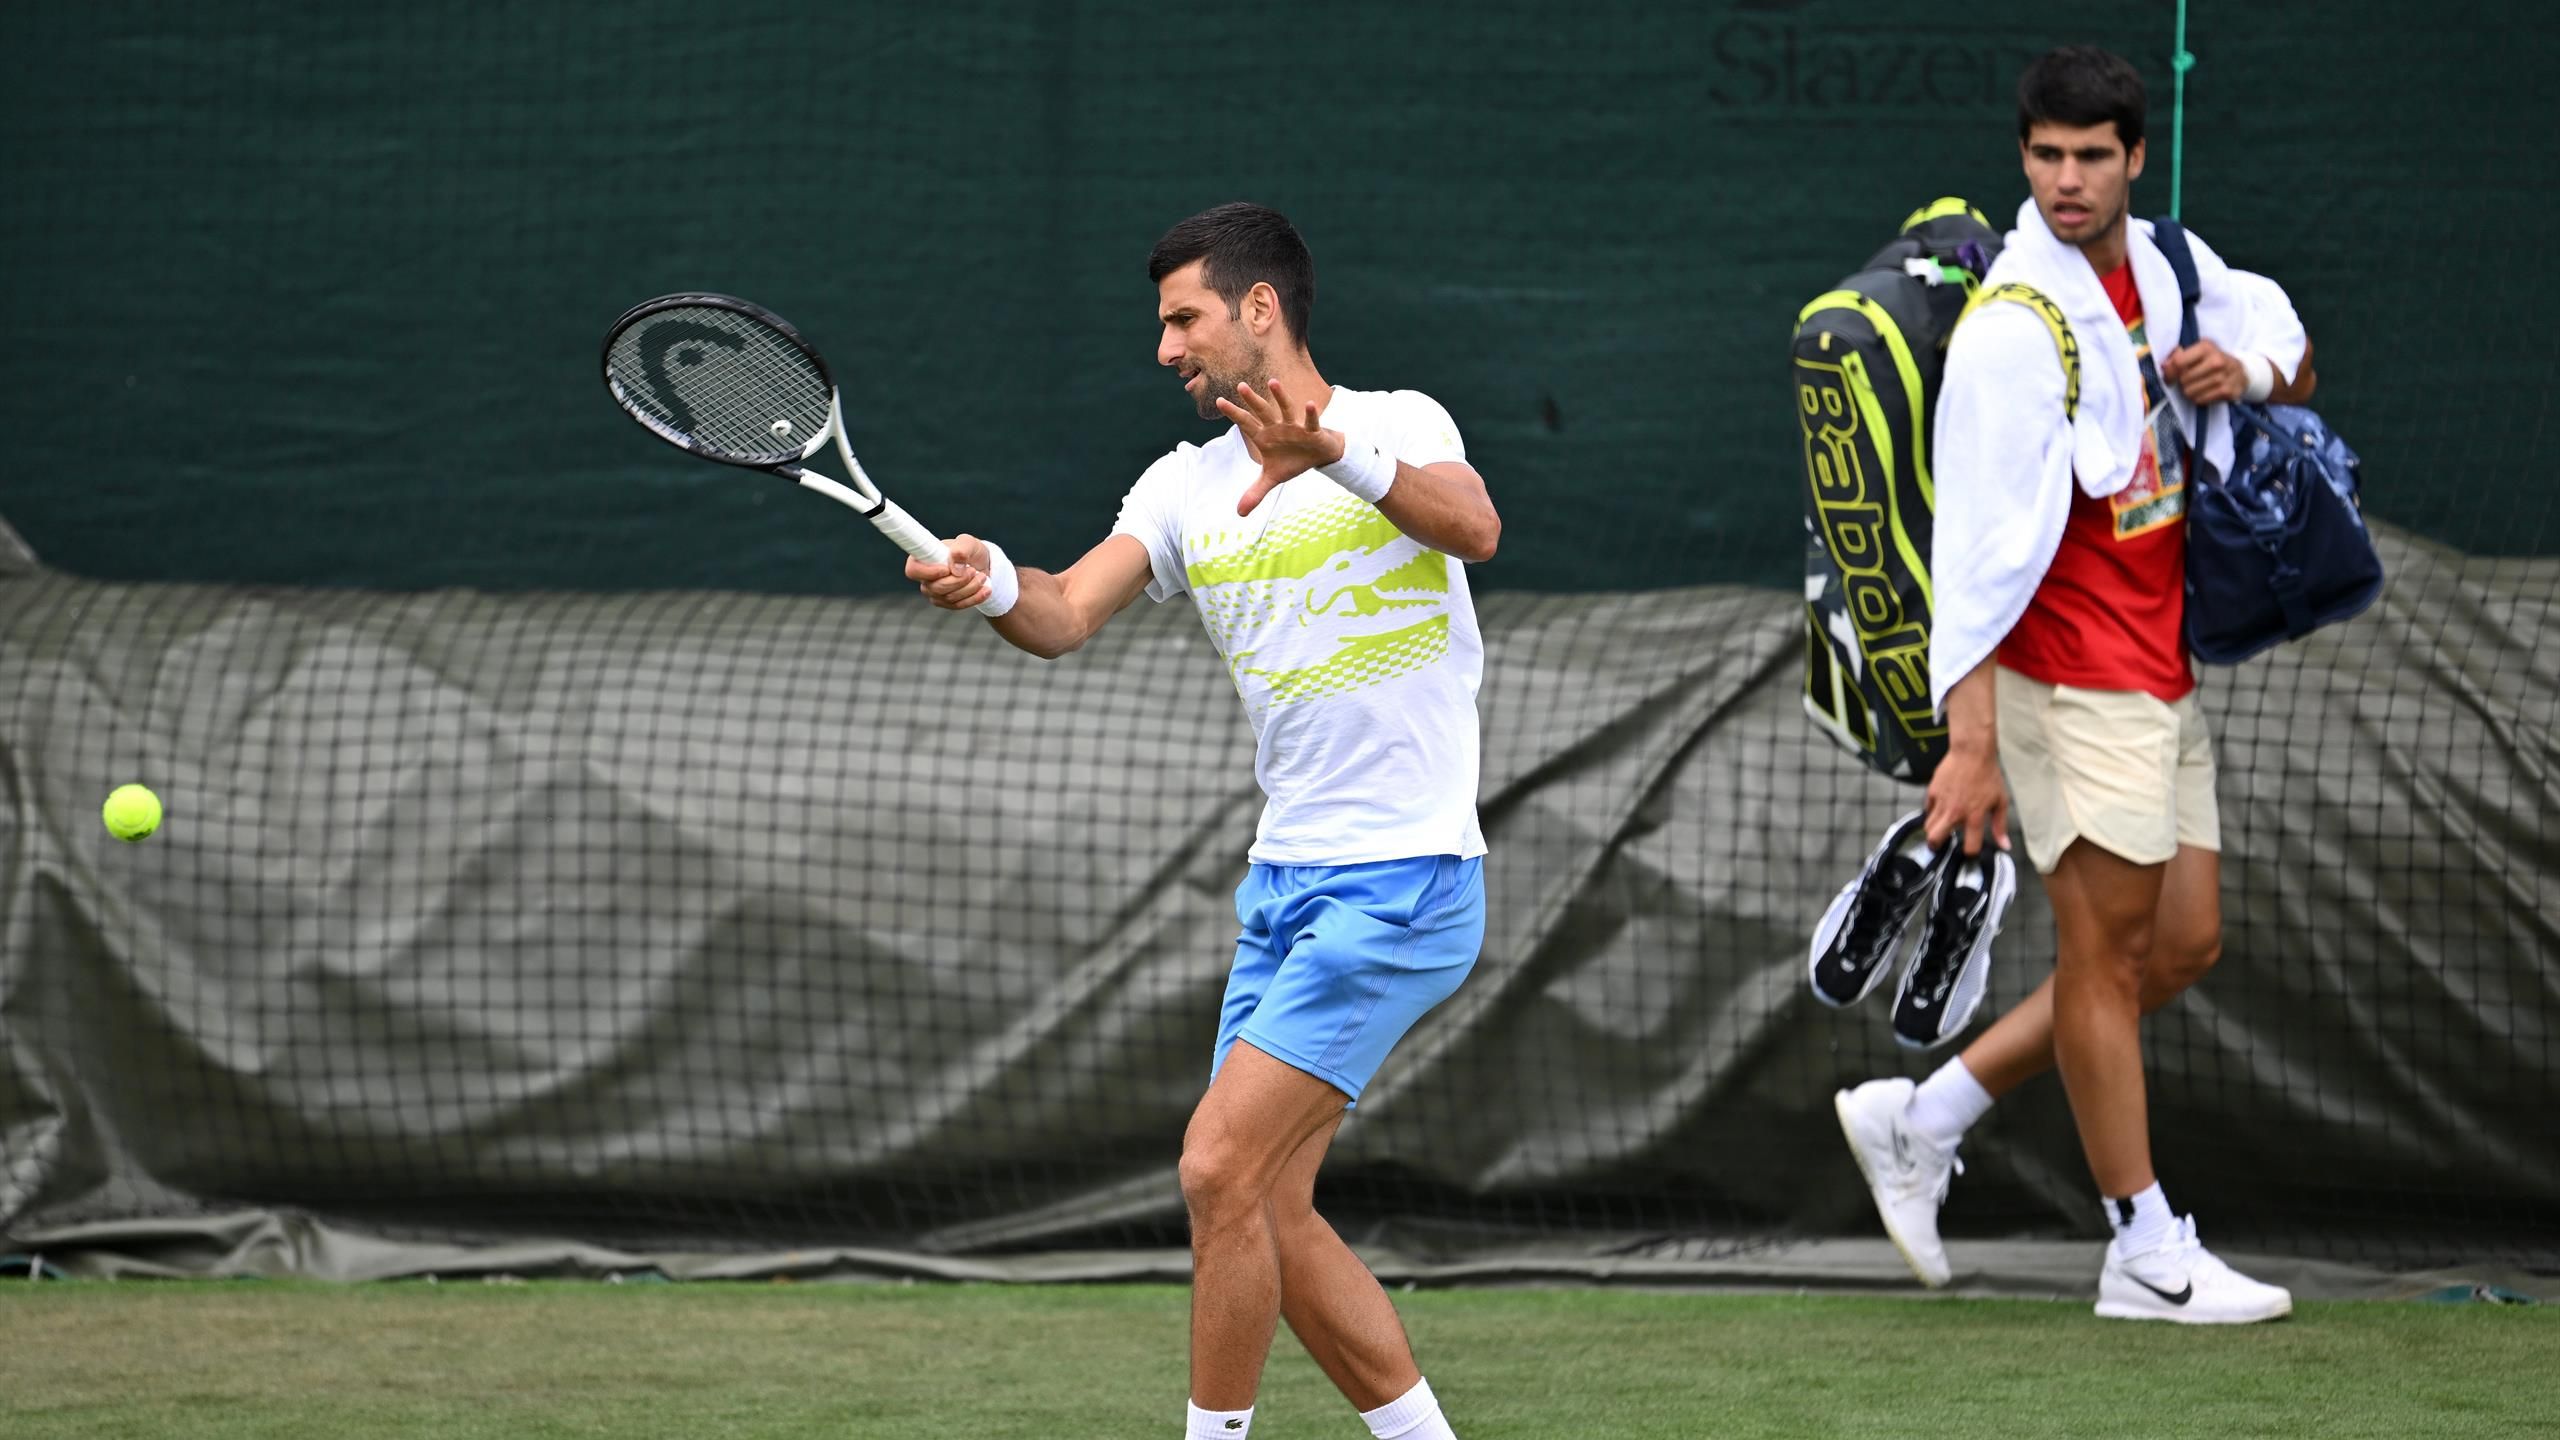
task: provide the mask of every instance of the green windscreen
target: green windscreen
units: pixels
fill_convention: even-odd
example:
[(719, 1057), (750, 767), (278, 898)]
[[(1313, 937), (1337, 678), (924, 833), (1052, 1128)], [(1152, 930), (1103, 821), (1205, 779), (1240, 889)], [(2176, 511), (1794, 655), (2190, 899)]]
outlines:
[[(1319, 263), (1313, 354), (1338, 384), (1426, 390), (1448, 407), (1512, 523), (1483, 587), (1570, 591), (1796, 579), (1800, 472), (1781, 359), (1795, 310), (1861, 262), (1917, 203), (1961, 193), (2006, 227), (2020, 199), (2012, 91), (2023, 60), (2053, 42), (2096, 41), (2130, 56), (2150, 81), (2154, 142), (2137, 209), (2169, 209), (2172, 7), (1749, 0), (1693, 5), (1398, 4), (1341, 8), (1283, 62), (1266, 15), (1121, 3), (723, 6), (332, 5), (44, 5), (12, 18), (0, 118), (13, 181), (0, 232), (12, 343), (0, 348), (1, 512), (49, 563), (89, 576), (400, 587), (896, 589), (897, 556), (805, 494), (686, 462), (617, 417), (595, 375), (601, 332), (630, 303), (681, 288), (736, 292), (792, 319), (831, 357), (865, 465), (928, 525), (997, 536), (1024, 562), (1060, 567), (1104, 534), (1121, 494), (1155, 455), (1211, 434), (1157, 365), (1147, 248), (1172, 221), (1234, 197), (1274, 204), (1298, 222)], [(2184, 215), (2209, 244), (2289, 287), (2318, 345), (2323, 406), (2366, 459), (2375, 514), (2472, 551), (2548, 554), (2554, 306), (2536, 263), (2556, 207), (2534, 126), (2540, 8), (2494, 2), (2410, 16), (2379, 4), (2203, 5), (2189, 18)]]

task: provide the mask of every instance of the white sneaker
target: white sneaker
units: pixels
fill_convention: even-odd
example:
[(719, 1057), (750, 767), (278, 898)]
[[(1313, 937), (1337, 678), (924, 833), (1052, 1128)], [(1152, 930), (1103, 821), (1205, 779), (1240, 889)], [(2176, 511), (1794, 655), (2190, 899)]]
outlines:
[(2171, 1241), (2139, 1255), (2119, 1256), (2116, 1244), (2110, 1244), (2100, 1280), (2096, 1314), (2104, 1318), (2162, 1320), (2191, 1324), (2243, 1324), (2271, 1320), (2291, 1314), (2290, 1292), (2238, 1274), (2200, 1245), (2192, 1216), (2183, 1216)]
[(1947, 1285), (1952, 1272), (1938, 1233), (1938, 1214), (1955, 1174), (1963, 1169), (1952, 1150), (1942, 1150), (1903, 1123), (1916, 1086), (1909, 1078), (1875, 1080), (1836, 1094), (1835, 1107), (1845, 1136), (1866, 1181), (1887, 1233), (1920, 1280), (1931, 1289)]

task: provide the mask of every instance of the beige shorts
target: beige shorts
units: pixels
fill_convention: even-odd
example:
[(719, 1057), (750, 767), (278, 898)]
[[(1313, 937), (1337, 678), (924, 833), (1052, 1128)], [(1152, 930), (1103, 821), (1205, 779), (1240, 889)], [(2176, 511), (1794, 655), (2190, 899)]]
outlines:
[(2141, 691), (2106, 691), (2047, 685), (2002, 667), (1995, 678), (1999, 756), (2031, 861), (2040, 873), (2051, 873), (2072, 841), (2083, 839), (2134, 864), (2165, 864), (2181, 846), (2220, 850), (2215, 762), (2205, 721), (2193, 692), (2173, 704)]

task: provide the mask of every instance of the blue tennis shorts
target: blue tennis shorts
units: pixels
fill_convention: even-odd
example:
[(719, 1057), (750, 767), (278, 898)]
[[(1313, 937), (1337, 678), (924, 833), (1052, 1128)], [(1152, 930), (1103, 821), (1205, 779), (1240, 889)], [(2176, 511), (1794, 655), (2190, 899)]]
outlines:
[(1355, 1101), (1390, 1051), (1423, 1014), (1454, 993), (1477, 959), (1487, 922), (1480, 859), (1437, 856), (1342, 866), (1251, 865), (1235, 899), (1242, 928), (1222, 1010), (1212, 1074), (1240, 1037), (1273, 1058), (1334, 1085)]

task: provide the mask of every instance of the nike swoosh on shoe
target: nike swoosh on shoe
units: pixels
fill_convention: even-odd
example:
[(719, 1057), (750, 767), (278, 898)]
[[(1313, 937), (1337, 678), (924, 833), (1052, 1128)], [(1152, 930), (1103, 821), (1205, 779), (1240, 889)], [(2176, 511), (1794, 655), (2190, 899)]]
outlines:
[(2170, 1292), (2128, 1273), (2126, 1277), (2171, 1305), (2184, 1306), (2192, 1299), (2194, 1292), (2192, 1278), (2177, 1292)]

